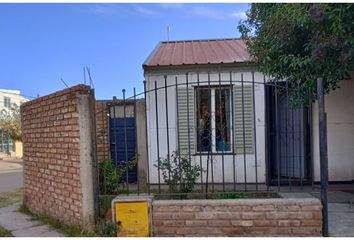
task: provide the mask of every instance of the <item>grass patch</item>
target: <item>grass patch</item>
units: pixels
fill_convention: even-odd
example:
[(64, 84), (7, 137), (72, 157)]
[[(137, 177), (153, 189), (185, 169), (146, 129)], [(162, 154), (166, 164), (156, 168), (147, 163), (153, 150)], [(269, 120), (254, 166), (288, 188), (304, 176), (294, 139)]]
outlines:
[(153, 198), (160, 200), (166, 200), (191, 199), (255, 199), (276, 198), (280, 198), (279, 194), (275, 192), (233, 192), (225, 193), (227, 192), (223, 193), (191, 193), (183, 194), (157, 195)]
[(18, 211), (27, 215), (31, 216), (31, 220), (38, 221), (42, 223), (50, 226), (66, 236), (67, 237), (107, 237), (116, 236), (115, 227), (111, 222), (105, 222), (105, 221), (98, 223), (95, 231), (89, 231), (83, 230), (80, 226), (68, 225), (50, 216), (42, 214), (35, 214), (30, 211), (22, 205)]
[(4, 192), (0, 193), (0, 208), (5, 207), (12, 204), (17, 203), (21, 201), (22, 201), (22, 196), (23, 192), (22, 188), (19, 188), (14, 191), (10, 192)]
[(279, 193), (271, 192), (255, 192), (251, 193), (243, 192), (234, 192), (232, 193), (224, 193), (213, 195), (210, 196), (211, 199), (255, 199), (274, 198), (279, 198), (281, 197), (277, 194)]
[(10, 233), (12, 232), (6, 229), (1, 226), (0, 227), (0, 237), (13, 237), (12, 233)]
[(31, 216), (31, 220), (36, 221), (38, 221), (42, 223), (50, 226), (62, 233), (67, 237), (93, 237), (97, 236), (93, 231), (93, 233), (86, 231), (82, 230), (79, 226), (72, 226), (65, 224), (58, 220), (52, 217), (42, 214), (35, 214), (22, 205), (21, 206), (18, 211), (27, 215)]

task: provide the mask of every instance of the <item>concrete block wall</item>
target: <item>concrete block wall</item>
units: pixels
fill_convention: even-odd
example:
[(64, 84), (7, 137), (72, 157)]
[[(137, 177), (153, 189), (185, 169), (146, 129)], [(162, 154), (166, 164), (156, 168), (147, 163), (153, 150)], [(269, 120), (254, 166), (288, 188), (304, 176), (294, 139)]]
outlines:
[(94, 114), (95, 104), (93, 91), (88, 86), (79, 85), (25, 103), (21, 106), (23, 133), (24, 192), (23, 204), (34, 213), (48, 215), (58, 219), (67, 224), (80, 225), (87, 229), (93, 229), (95, 221), (95, 197), (97, 173), (96, 164), (95, 119)]
[(321, 204), (319, 200), (309, 198), (307, 199), (258, 199), (236, 200), (157, 200), (153, 201), (153, 235), (158, 237), (167, 236), (174, 236), (181, 237), (188, 236), (192, 237), (231, 236), (321, 236), (322, 222)]
[(108, 101), (101, 100), (97, 100), (99, 101), (96, 101), (96, 123), (97, 145), (97, 154), (98, 160), (106, 160), (111, 159), (110, 156), (110, 151), (109, 130), (109, 118), (108, 113), (109, 115)]

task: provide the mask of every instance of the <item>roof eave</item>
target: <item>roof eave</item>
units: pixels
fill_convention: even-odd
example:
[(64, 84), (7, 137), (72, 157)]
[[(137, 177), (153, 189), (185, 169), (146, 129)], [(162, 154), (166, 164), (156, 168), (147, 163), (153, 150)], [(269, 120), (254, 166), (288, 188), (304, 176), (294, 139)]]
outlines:
[(145, 71), (145, 65), (146, 67), (148, 63), (153, 57), (156, 53), (160, 46), (162, 42), (160, 41), (155, 47), (153, 50), (148, 56), (142, 65), (142, 66)]
[(144, 72), (146, 73), (150, 71), (161, 70), (181, 69), (192, 69), (199, 68), (204, 69), (210, 67), (240, 67), (246, 66), (251, 67), (257, 67), (258, 65), (257, 63), (250, 61), (242, 61), (244, 62), (216, 63), (194, 64), (189, 64), (169, 65), (143, 65)]

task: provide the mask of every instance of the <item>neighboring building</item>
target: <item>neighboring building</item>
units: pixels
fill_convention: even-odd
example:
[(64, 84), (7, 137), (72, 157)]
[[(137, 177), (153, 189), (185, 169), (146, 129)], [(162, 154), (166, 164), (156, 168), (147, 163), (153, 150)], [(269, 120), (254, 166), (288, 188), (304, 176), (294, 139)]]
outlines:
[[(21, 107), (19, 106), (24, 102), (29, 101), (25, 97), (21, 96), (20, 91), (16, 90), (14, 90), (0, 89), (0, 112), (5, 114), (13, 108)], [(6, 137), (0, 129), (0, 153), (4, 154), (18, 157), (22, 157), (22, 143), (18, 141), (13, 141), (13, 139)]]
[[(159, 157), (165, 158), (168, 152), (179, 151), (190, 156), (193, 162), (200, 164), (205, 170), (208, 159), (213, 159), (209, 170), (214, 182), (223, 182), (232, 183), (236, 177), (237, 183), (248, 182), (270, 183), (279, 179), (301, 180), (308, 183), (319, 181), (318, 130), (316, 103), (307, 108), (290, 109), (284, 97), (275, 92), (274, 83), (270, 83), (253, 62), (244, 43), (241, 39), (218, 39), (214, 40), (174, 41), (159, 43), (143, 65), (147, 91), (146, 98), (149, 167), (151, 183), (158, 183), (158, 173), (154, 165)], [(354, 177), (354, 111), (351, 105), (354, 101), (354, 83), (353, 79), (340, 81), (339, 85), (343, 87), (326, 96), (326, 110), (328, 114), (329, 181), (352, 181)], [(292, 116), (292, 120), (289, 124), (288, 116)], [(166, 95), (168, 113), (166, 116)], [(165, 89), (165, 80), (169, 86)], [(201, 181), (205, 181), (205, 173)]]

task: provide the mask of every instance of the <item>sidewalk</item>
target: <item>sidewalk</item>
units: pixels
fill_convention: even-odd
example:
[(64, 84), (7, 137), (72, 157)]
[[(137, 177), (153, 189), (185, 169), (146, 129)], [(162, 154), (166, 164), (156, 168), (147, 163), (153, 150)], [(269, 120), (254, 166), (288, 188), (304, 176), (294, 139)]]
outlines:
[(15, 204), (0, 209), (0, 225), (6, 229), (12, 232), (15, 237), (64, 237), (64, 235), (58, 232), (47, 225), (44, 225), (37, 221), (32, 221), (30, 216), (24, 214), (17, 211), (19, 210), (20, 204)]
[(354, 237), (354, 207), (350, 208), (349, 209), (349, 204), (337, 203), (330, 203), (328, 204), (329, 212), (329, 232), (331, 237)]

